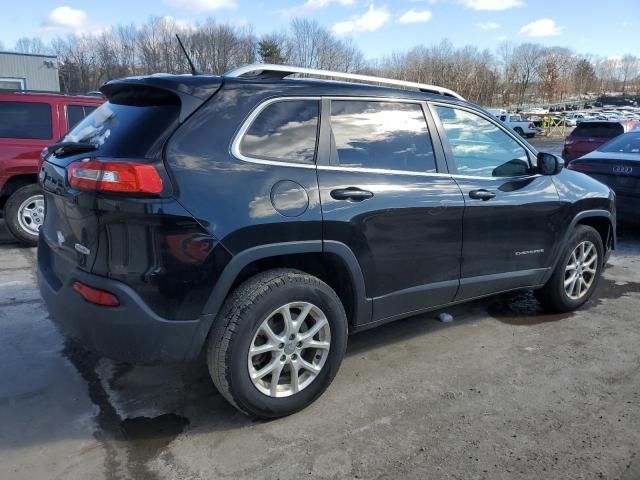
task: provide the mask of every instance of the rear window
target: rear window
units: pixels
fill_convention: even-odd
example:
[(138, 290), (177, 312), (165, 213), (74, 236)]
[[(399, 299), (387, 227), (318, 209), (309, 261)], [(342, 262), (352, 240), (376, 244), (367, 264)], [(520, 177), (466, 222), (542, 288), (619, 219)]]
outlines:
[(605, 138), (612, 138), (622, 134), (624, 130), (621, 124), (615, 123), (596, 122), (592, 123), (582, 123), (575, 128), (571, 135), (571, 136), (576, 137)]
[(0, 102), (0, 138), (29, 139), (37, 139), (48, 140), (52, 138), (52, 129), (51, 108), (49, 104), (45, 103), (21, 102)]
[(99, 154), (117, 158), (129, 157), (138, 158), (152, 157), (161, 147), (168, 134), (177, 126), (180, 109), (179, 99), (169, 102), (165, 100), (156, 102), (149, 98), (141, 99), (123, 95), (121, 103), (118, 98), (113, 98), (99, 107), (92, 113), (75, 126), (65, 137), (63, 141), (72, 142), (90, 143), (96, 146)]
[(621, 135), (602, 146), (597, 151), (612, 153), (640, 153), (640, 131), (636, 132), (632, 132)]
[(240, 152), (245, 156), (254, 158), (296, 163), (313, 164), (315, 160), (315, 155), (319, 115), (319, 100), (283, 100), (271, 104), (264, 108), (250, 126), (243, 137), (240, 144)]

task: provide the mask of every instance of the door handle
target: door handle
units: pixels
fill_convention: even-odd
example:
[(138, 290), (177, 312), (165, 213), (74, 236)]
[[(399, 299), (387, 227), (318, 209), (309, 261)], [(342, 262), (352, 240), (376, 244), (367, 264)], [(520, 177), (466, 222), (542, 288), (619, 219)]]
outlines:
[(473, 190), (469, 192), (469, 197), (473, 199), (476, 199), (486, 201), (492, 199), (496, 197), (496, 194), (490, 191), (484, 189), (481, 189), (477, 190)]
[(366, 199), (370, 198), (374, 196), (373, 192), (360, 189), (356, 187), (348, 187), (348, 188), (332, 190), (330, 193), (331, 197), (337, 200), (343, 200), (362, 201)]

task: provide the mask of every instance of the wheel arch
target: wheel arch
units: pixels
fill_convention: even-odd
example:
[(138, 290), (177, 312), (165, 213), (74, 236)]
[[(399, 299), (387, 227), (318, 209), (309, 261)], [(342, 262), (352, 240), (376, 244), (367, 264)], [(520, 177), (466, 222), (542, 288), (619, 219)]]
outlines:
[(13, 176), (5, 182), (0, 191), (0, 209), (3, 209), (5, 204), (8, 199), (14, 192), (23, 187), (32, 184), (38, 184), (37, 174), (21, 174)]
[(565, 233), (554, 256), (553, 262), (545, 276), (542, 283), (546, 283), (553, 273), (569, 241), (571, 234), (578, 225), (585, 225), (593, 228), (600, 234), (605, 250), (605, 262), (608, 253), (615, 248), (617, 239), (616, 234), (616, 220), (614, 214), (607, 210), (585, 210), (575, 215)]
[(319, 278), (336, 291), (346, 311), (350, 329), (354, 329), (358, 326), (371, 320), (372, 304), (370, 300), (366, 299), (363, 275), (354, 253), (342, 242), (327, 241), (323, 242), (318, 240), (264, 245), (248, 249), (234, 256), (221, 274), (204, 308), (200, 327), (196, 333), (189, 357), (194, 357), (199, 354), (218, 314), (227, 298), (236, 287), (252, 276), (266, 270), (284, 267), (297, 269)]

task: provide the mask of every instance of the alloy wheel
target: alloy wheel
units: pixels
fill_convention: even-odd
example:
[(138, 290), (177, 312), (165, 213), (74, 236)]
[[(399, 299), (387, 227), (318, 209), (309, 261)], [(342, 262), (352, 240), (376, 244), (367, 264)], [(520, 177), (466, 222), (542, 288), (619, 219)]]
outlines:
[(308, 302), (292, 302), (278, 308), (265, 318), (259, 326), (250, 345), (248, 356), (248, 367), (250, 378), (257, 389), (262, 393), (271, 397), (285, 397), (295, 394), (309, 386), (319, 375), (328, 357), (331, 344), (331, 333), (328, 320), (320, 308)]
[(596, 277), (598, 254), (596, 246), (590, 241), (586, 240), (578, 244), (572, 253), (565, 268), (564, 285), (565, 291), (568, 297), (573, 300), (578, 300), (584, 297), (591, 287)]

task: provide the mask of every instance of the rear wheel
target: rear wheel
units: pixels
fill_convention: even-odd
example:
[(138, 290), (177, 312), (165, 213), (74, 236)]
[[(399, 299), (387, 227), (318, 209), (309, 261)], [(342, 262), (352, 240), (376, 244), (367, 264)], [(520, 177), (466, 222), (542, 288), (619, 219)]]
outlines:
[(544, 287), (536, 292), (536, 296), (544, 307), (550, 310), (564, 312), (570, 311), (579, 307), (589, 299), (595, 290), (601, 274), (603, 264), (604, 252), (603, 242), (598, 232), (590, 226), (578, 225), (572, 234), (562, 257), (550, 279)]
[(13, 193), (6, 202), (3, 214), (6, 225), (9, 231), (17, 240), (26, 245), (31, 246), (37, 245), (39, 229), (44, 220), (45, 209), (44, 206), (44, 198), (40, 186), (36, 184), (32, 184), (20, 188)]
[(320, 396), (332, 381), (344, 356), (347, 340), (347, 321), (343, 307), (336, 293), (326, 284), (317, 278), (299, 271), (287, 269), (277, 269), (262, 273), (246, 281), (227, 300), (210, 334), (207, 353), (207, 362), (212, 379), (219, 392), (232, 404), (245, 413), (258, 418), (276, 418), (291, 414), (307, 406)]
[(518, 135), (523, 136), (524, 134), (524, 132), (522, 128), (520, 127), (515, 127), (514, 130)]

